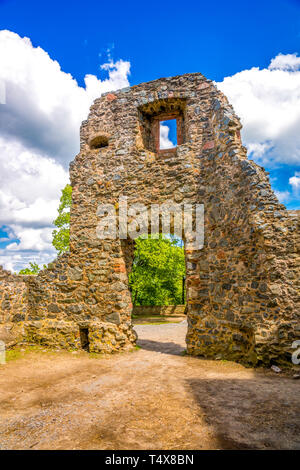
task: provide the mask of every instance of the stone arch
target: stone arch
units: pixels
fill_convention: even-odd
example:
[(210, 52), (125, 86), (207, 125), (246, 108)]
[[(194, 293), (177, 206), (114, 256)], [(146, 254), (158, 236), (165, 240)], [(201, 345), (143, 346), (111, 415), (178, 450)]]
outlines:
[[(73, 189), (70, 234), (70, 253), (59, 258), (38, 276), (26, 279), (28, 304), (22, 323), (22, 334), (28, 339), (50, 345), (60, 344), (64, 347), (80, 347), (79, 329), (84, 329), (88, 337), (90, 351), (116, 351), (133, 347), (136, 338), (131, 323), (131, 301), (128, 283), (131, 250), (126, 240), (100, 240), (96, 234), (98, 205), (109, 203), (118, 210), (119, 196), (126, 196), (129, 203), (161, 204), (171, 199), (180, 204), (205, 204), (205, 236), (203, 250), (186, 250), (187, 263), (188, 317), (187, 350), (189, 354), (215, 358), (231, 359), (251, 364), (290, 361), (293, 340), (299, 337), (299, 224), (278, 201), (271, 189), (268, 176), (264, 169), (248, 159), (240, 137), (241, 124), (224, 95), (216, 89), (215, 85), (200, 74), (186, 75), (161, 79), (103, 95), (93, 103), (87, 120), (82, 123), (80, 134), (80, 152), (70, 166), (70, 176)], [(159, 152), (155, 141), (158, 120), (166, 116), (177, 116), (181, 135), (176, 148)]]

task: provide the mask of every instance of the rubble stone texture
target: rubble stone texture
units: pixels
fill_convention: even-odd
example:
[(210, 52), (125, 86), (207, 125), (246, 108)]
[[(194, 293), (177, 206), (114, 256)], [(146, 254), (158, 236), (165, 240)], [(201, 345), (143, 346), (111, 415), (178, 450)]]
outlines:
[[(37, 342), (50, 347), (85, 348), (95, 352), (113, 352), (133, 348), (136, 338), (131, 322), (132, 303), (127, 279), (133, 262), (133, 240), (100, 240), (95, 233), (99, 220), (97, 209), (100, 203), (113, 203), (118, 210), (119, 195), (128, 196), (128, 203), (159, 204), (168, 201), (196, 204), (203, 203), (205, 208), (205, 240), (203, 249), (196, 251), (185, 248), (187, 275), (186, 284), (188, 328), (186, 340), (188, 354), (238, 361), (249, 364), (291, 363), (292, 342), (300, 337), (299, 306), (299, 213), (290, 214), (271, 190), (267, 172), (248, 158), (240, 137), (241, 124), (225, 97), (212, 82), (198, 73), (165, 78), (102, 95), (92, 106), (87, 120), (82, 122), (80, 152), (70, 166), (70, 175), (73, 192), (70, 233), (70, 252), (60, 257), (37, 276), (15, 276), (1, 271), (0, 290), (1, 305), (0, 322), (18, 341)], [(159, 121), (177, 118), (177, 148), (159, 151)]]

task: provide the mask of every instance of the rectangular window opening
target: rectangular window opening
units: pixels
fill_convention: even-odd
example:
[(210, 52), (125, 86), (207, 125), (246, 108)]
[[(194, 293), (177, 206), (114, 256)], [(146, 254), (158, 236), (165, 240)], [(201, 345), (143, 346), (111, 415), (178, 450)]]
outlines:
[(172, 119), (168, 120), (160, 121), (160, 132), (159, 137), (160, 147), (159, 145), (160, 150), (175, 148), (177, 145), (177, 120), (175, 119)]
[(89, 352), (89, 335), (88, 328), (80, 328), (80, 340), (82, 349), (88, 352)]

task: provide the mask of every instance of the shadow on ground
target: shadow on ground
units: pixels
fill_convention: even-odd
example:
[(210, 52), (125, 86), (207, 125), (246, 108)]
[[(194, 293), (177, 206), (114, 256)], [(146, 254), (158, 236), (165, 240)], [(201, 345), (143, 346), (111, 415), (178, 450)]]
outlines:
[[(265, 378), (260, 374), (254, 372), (253, 380), (228, 378), (229, 379), (186, 379), (187, 391), (192, 392), (193, 396), (205, 418), (207, 424), (213, 428), (221, 449), (300, 449), (300, 440), (299, 401), (297, 397), (298, 387), (288, 379), (282, 378)], [(269, 384), (269, 393), (266, 392)]]
[(143, 349), (150, 351), (160, 352), (161, 353), (175, 355), (182, 355), (185, 350), (185, 348), (180, 345), (173, 342), (163, 342), (145, 339), (140, 339), (137, 341), (137, 345)]

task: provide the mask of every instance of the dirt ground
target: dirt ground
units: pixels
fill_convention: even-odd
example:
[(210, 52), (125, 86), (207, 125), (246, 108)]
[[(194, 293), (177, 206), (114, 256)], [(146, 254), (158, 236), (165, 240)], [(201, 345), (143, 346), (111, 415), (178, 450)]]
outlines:
[(140, 349), (133, 352), (103, 357), (92, 357), (88, 353), (34, 351), (22, 354), (20, 358), (0, 366), (0, 449), (270, 449), (300, 449), (300, 381), (286, 375), (264, 370), (252, 370), (231, 362), (211, 361), (184, 356), (186, 326), (185, 322), (177, 324), (153, 325), (137, 325)]

